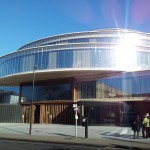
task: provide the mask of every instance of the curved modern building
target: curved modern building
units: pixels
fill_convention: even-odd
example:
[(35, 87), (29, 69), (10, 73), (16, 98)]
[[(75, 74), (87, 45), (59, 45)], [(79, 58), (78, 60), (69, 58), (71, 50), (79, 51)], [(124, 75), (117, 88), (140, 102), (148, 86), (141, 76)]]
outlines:
[[(1, 122), (21, 122), (29, 123), (30, 117), (31, 106), (33, 106), (32, 115), (33, 116), (32, 121), (35, 123), (47, 123), (72, 124), (75, 122), (73, 104), (77, 102), (78, 108), (78, 124), (81, 124), (83, 117), (87, 117), (90, 124), (102, 125), (129, 125), (136, 114), (141, 116), (150, 110), (150, 43), (150, 34), (126, 29), (118, 29), (105, 29), (81, 32), (71, 33), (58, 35), (45, 38), (32, 42), (23, 46), (13, 53), (0, 57), (0, 92)], [(14, 115), (14, 119), (10, 119), (8, 116)]]

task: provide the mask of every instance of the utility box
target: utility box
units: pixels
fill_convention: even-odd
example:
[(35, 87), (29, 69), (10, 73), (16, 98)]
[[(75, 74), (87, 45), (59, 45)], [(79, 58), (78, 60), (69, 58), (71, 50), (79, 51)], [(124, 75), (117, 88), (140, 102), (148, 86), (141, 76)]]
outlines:
[(83, 117), (82, 120), (82, 126), (85, 127), (87, 123), (86, 124), (87, 120), (86, 117)]

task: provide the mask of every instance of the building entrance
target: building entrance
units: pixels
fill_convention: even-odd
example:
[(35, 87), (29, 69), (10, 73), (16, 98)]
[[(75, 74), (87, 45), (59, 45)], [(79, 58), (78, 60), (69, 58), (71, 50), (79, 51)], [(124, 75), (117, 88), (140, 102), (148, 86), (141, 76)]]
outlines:
[(88, 118), (89, 124), (90, 125), (104, 125), (127, 126), (131, 126), (134, 120), (136, 115), (139, 115), (142, 122), (143, 115), (148, 112), (149, 114), (150, 107), (150, 103), (148, 102), (136, 102), (130, 101), (132, 102), (83, 102), (81, 103), (80, 101), (81, 109), (81, 118), (86, 117)]
[(101, 103), (91, 103), (93, 104), (87, 103), (83, 104), (81, 108), (82, 110), (82, 115), (81, 113), (82, 117), (80, 118), (86, 117), (88, 118), (89, 124), (90, 125), (121, 125), (123, 120), (122, 116), (123, 108), (123, 104), (121, 103), (105, 103), (99, 102)]
[(36, 105), (36, 108), (34, 114), (34, 123), (40, 123), (40, 105)]

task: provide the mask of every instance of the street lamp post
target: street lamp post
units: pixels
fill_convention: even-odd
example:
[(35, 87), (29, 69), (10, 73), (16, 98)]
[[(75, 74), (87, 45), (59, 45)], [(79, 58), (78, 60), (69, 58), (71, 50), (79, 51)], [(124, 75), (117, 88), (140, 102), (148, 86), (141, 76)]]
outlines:
[(32, 97), (30, 111), (30, 122), (29, 135), (31, 135), (32, 128), (32, 124), (33, 112), (33, 106), (34, 94), (34, 90), (35, 76), (35, 72), (37, 69), (37, 68), (35, 65), (33, 68), (33, 77), (32, 90)]

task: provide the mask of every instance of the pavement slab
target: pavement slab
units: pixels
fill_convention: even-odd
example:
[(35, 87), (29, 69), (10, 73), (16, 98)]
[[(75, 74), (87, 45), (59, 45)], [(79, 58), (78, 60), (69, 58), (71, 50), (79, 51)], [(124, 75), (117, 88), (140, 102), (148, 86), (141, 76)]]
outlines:
[(133, 139), (133, 133), (130, 128), (131, 127), (126, 127), (98, 126), (90, 126), (88, 129), (88, 138), (85, 138), (85, 132), (84, 127), (80, 126), (77, 127), (78, 131), (77, 129), (78, 136), (79, 137), (75, 138), (75, 126), (73, 125), (67, 125), (37, 124), (33, 124), (32, 129), (31, 135), (29, 135), (29, 124), (13, 123), (0, 123), (0, 139), (15, 140), (27, 141), (44, 142), (52, 143), (69, 144), (89, 145), (89, 146), (110, 147), (129, 149), (142, 149), (140, 150), (146, 149), (150, 150), (150, 139), (143, 139), (140, 134), (140, 139)]

